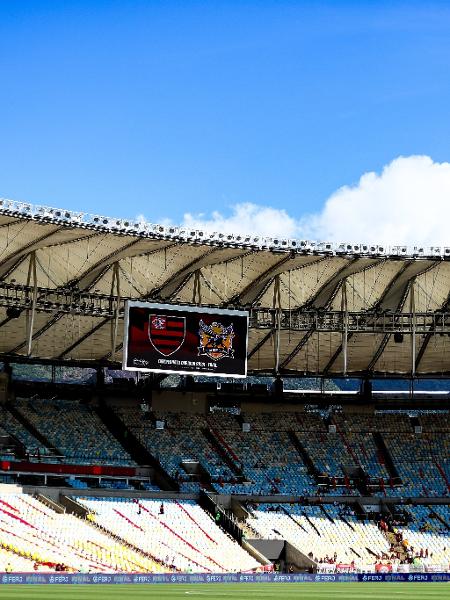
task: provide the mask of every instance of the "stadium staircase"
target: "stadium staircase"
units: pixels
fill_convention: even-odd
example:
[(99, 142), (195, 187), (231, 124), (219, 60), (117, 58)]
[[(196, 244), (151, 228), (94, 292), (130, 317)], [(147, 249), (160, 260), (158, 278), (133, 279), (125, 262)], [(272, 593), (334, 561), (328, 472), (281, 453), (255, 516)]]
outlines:
[(328, 520), (332, 523), (334, 523), (334, 519), (331, 516), (327, 511), (324, 505), (320, 505), (321, 510), (322, 512)]
[(35, 493), (34, 496), (37, 500), (55, 512), (61, 514), (66, 512), (66, 507), (62, 504), (59, 503), (47, 496), (41, 493)]
[(247, 523), (241, 521), (239, 525), (242, 530), (243, 538), (244, 539), (250, 539), (248, 538), (256, 539), (261, 538), (261, 535), (252, 527)]
[(303, 446), (300, 441), (295, 431), (291, 430), (288, 433), (289, 437), (302, 460), (306, 466), (308, 474), (312, 476), (315, 480), (317, 484), (323, 477), (319, 470), (315, 465), (312, 459), (309, 454)]
[(60, 501), (61, 505), (65, 510), (65, 511), (75, 515), (83, 520), (86, 518), (89, 513), (87, 509), (73, 498), (69, 496), (60, 495)]
[(247, 522), (250, 515), (251, 514), (247, 506), (243, 502), (236, 499), (232, 497), (230, 506), (231, 510), (243, 533), (243, 537), (246, 539), (251, 538), (260, 538), (261, 536), (256, 529)]
[[(339, 425), (335, 423), (336, 428), (337, 432), (341, 439), (345, 448), (346, 448), (347, 452), (351, 457), (353, 461), (353, 463), (359, 467), (361, 466), (359, 461), (351, 446), (348, 441), (343, 430)], [(331, 419), (326, 419), (325, 421), (327, 425), (333, 424)]]
[(392, 547), (394, 552), (398, 552), (401, 562), (407, 558), (408, 554), (401, 542), (397, 542), (395, 533), (391, 531), (385, 531), (384, 534), (389, 543)]
[(215, 521), (217, 525), (225, 531), (241, 545), (242, 545), (243, 535), (242, 529), (234, 519), (226, 513), (222, 506), (218, 504), (213, 496), (201, 490), (199, 501), (199, 505), (210, 514)]
[(320, 532), (316, 526), (307, 514), (304, 511), (303, 515), (308, 522), (310, 526), (314, 529), (319, 537), (321, 537), (321, 533)]
[[(313, 477), (317, 485), (321, 485), (326, 484), (331, 485), (333, 479), (337, 486), (345, 486), (346, 477), (334, 477), (332, 478), (327, 475), (323, 475), (315, 465), (311, 457), (300, 441), (296, 432), (291, 429), (288, 433), (290, 439), (307, 468), (308, 474)], [(365, 473), (361, 467), (353, 468), (349, 474), (348, 481), (353, 481), (353, 483), (362, 495), (370, 495), (367, 485)], [(343, 440), (346, 446), (345, 439)]]
[[(306, 532), (305, 528), (301, 525), (289, 511), (282, 505), (280, 505), (280, 507), (285, 514), (295, 523), (295, 525), (301, 529)], [(317, 530), (314, 525), (314, 528), (318, 534), (318, 530)], [(311, 525), (311, 523), (308, 518), (308, 522), (309, 521)]]
[(431, 507), (428, 507), (430, 511), (430, 516), (432, 516), (437, 520), (443, 524), (446, 529), (446, 530), (450, 532), (450, 523), (445, 520), (442, 515), (434, 511), (433, 511)]
[(401, 484), (401, 479), (398, 471), (395, 466), (394, 462), (381, 433), (379, 432), (373, 432), (373, 438), (379, 452), (382, 461), (388, 471), (389, 475), (396, 484)]
[(43, 446), (47, 448), (51, 456), (60, 459), (63, 457), (63, 453), (57, 448), (40, 432), (33, 425), (12, 403), (8, 402), (5, 407), (23, 426), (26, 429), (40, 442)]
[(346, 519), (344, 515), (340, 515), (340, 519), (353, 531), (354, 531), (354, 528), (352, 524)]
[[(0, 433), (0, 451), (2, 454), (6, 454), (12, 451), (15, 457), (25, 460), (27, 458), (27, 454), (26, 447), (16, 436), (3, 430)], [(5, 453), (5, 446), (8, 449)]]
[(448, 491), (450, 492), (450, 483), (442, 466), (439, 462), (434, 459), (434, 462), (437, 469), (440, 475), (444, 481), (446, 485)]
[(213, 428), (209, 427), (202, 430), (202, 432), (215, 449), (224, 462), (237, 477), (243, 479), (243, 472), (241, 468), (238, 464), (239, 460), (237, 456), (227, 444), (219, 432)]
[(179, 485), (177, 481), (167, 473), (159, 462), (129, 429), (115, 412), (102, 400), (95, 410), (102, 422), (130, 455), (133, 460), (140, 466), (149, 465), (155, 470), (155, 482), (163, 491), (179, 491)]
[[(211, 557), (202, 552), (193, 544), (189, 541), (181, 534), (174, 529), (169, 525), (167, 523), (161, 522), (164, 528), (190, 548), (199, 553), (202, 559), (206, 558), (223, 570), (223, 566)], [(193, 524), (191, 528), (202, 533), (201, 535), (205, 536), (212, 541), (214, 541), (209, 535), (197, 522), (181, 503), (176, 502), (177, 506), (185, 513)], [(142, 503), (138, 503), (139, 509), (147, 513), (154, 519), (158, 521), (158, 518), (151, 513)], [(192, 561), (200, 567), (202, 563), (196, 563)], [(129, 521), (125, 516), (124, 518)]]
[[(199, 461), (181, 461), (181, 467), (192, 476), (192, 481), (199, 484), (201, 488), (213, 493), (215, 492), (215, 488), (213, 484), (212, 479), (210, 474), (203, 466)], [(188, 469), (189, 464), (193, 465)]]

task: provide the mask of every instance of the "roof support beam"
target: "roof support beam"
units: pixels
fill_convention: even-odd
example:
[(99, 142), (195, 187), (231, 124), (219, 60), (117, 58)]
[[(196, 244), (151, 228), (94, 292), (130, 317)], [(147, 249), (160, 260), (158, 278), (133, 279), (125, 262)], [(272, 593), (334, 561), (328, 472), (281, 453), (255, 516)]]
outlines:
[[(333, 354), (323, 371), (325, 376), (329, 371), (343, 350), (343, 344), (342, 342)], [(382, 259), (377, 262), (365, 268), (359, 272), (367, 271), (376, 267), (385, 262), (385, 259)], [(342, 286), (346, 285), (346, 297), (347, 311), (348, 309), (348, 299), (347, 295), (348, 289), (348, 278), (341, 280)], [(348, 341), (350, 341), (353, 336), (353, 332), (347, 333), (346, 351), (348, 354)], [(333, 301), (338, 292), (338, 286), (337, 286), (334, 294), (332, 299)], [(364, 296), (364, 303), (366, 299)]]
[[(271, 284), (275, 281), (275, 277), (284, 271), (293, 270), (291, 269), (282, 269), (282, 267), (289, 264), (289, 261), (296, 261), (288, 254), (282, 258), (249, 283), (242, 291), (234, 296), (230, 301), (235, 303), (247, 305), (248, 304), (255, 305)], [(329, 257), (317, 257), (317, 258), (300, 267), (295, 267), (295, 262), (292, 264), (296, 271), (327, 259)]]
[(49, 244), (42, 242), (48, 242), (48, 240), (62, 229), (62, 227), (54, 227), (51, 231), (35, 238), (27, 244), (12, 252), (3, 259), (0, 260), (0, 279), (1, 279), (8, 275), (13, 269), (24, 257), (34, 250), (44, 247)]
[(89, 331), (87, 332), (76, 341), (73, 343), (61, 353), (59, 355), (57, 358), (60, 359), (64, 358), (65, 356), (69, 354), (78, 346), (86, 340), (95, 333), (111, 320), (108, 318), (103, 319)]
[(343, 375), (346, 376), (347, 372), (347, 353), (348, 331), (348, 315), (347, 292), (347, 280), (345, 279), (342, 285), (342, 299), (341, 310), (343, 314), (344, 322), (344, 328), (342, 334), (343, 363)]
[[(64, 313), (58, 312), (45, 324), (39, 330), (34, 333), (33, 338), (33, 342), (37, 339), (43, 334), (51, 327), (62, 317)], [(13, 349), (9, 350), (8, 354), (14, 354), (20, 350), (27, 342), (26, 338), (20, 344), (16, 345)]]
[(275, 281), (273, 299), (273, 307), (276, 311), (275, 316), (276, 320), (275, 343), (275, 374), (279, 376), (280, 358), (281, 332), (281, 306), (280, 283), (280, 276), (278, 273), (275, 277)]
[[(323, 372), (324, 375), (327, 375), (329, 371), (343, 350), (343, 344), (342, 342), (333, 354), (326, 366), (324, 367)], [(347, 337), (347, 344), (352, 338), (354, 334), (350, 332)]]
[[(415, 371), (418, 372), (420, 365), (422, 359), (425, 353), (431, 339), (436, 333), (436, 326), (434, 323), (430, 328), (428, 333), (426, 334), (418, 353), (416, 358), (415, 367)], [(445, 312), (449, 308), (450, 304), (450, 292), (445, 301), (440, 308), (440, 312)], [(442, 314), (442, 320), (445, 318)]]
[(111, 322), (111, 351), (113, 354), (117, 344), (118, 325), (120, 308), (121, 297), (120, 299), (120, 274), (119, 263), (115, 262), (113, 269), (113, 277), (111, 287), (111, 296), (115, 296), (115, 301), (114, 316)]
[(37, 282), (36, 259), (36, 251), (33, 251), (30, 255), (30, 259), (28, 275), (27, 280), (27, 286), (29, 286), (32, 279), (33, 283), (33, 289), (32, 294), (31, 307), (30, 311), (27, 311), (27, 356), (31, 356), (32, 350), (33, 332), (36, 309), (37, 291)]
[(411, 354), (411, 374), (413, 378), (415, 375), (415, 370), (416, 348), (416, 325), (415, 302), (415, 282), (416, 280), (415, 277), (411, 284), (410, 293), (410, 312), (412, 315), (412, 321)]
[[(258, 292), (262, 290), (257, 290), (259, 284), (264, 290), (264, 284), (273, 279), (275, 274), (279, 269), (283, 265), (290, 259), (290, 255), (287, 255), (270, 267), (254, 280), (249, 283), (240, 293), (235, 295), (230, 301), (241, 304), (243, 302), (246, 304), (253, 304), (258, 296)], [(250, 294), (252, 290), (256, 292), (252, 297)], [(248, 294), (250, 297), (247, 298)]]
[(274, 334), (275, 330), (271, 328), (268, 332), (254, 347), (248, 354), (247, 356), (248, 360), (256, 353), (260, 350), (260, 349)]
[(328, 287), (332, 288), (332, 291), (322, 306), (329, 306), (331, 302), (334, 298), (341, 284), (342, 279), (349, 274), (358, 271), (353, 271), (353, 268), (360, 259), (359, 257), (354, 257), (351, 259), (347, 259), (347, 261), (335, 274), (322, 285), (318, 289), (316, 292), (304, 306), (304, 308), (310, 308), (314, 307), (316, 301)]
[[(292, 351), (289, 355), (283, 362), (279, 368), (285, 368), (298, 354), (307, 343), (312, 335), (316, 331), (316, 327), (314, 324), (311, 328)], [(325, 308), (327, 308), (330, 306), (342, 285), (344, 280), (337, 277), (344, 272), (350, 267), (347, 263), (340, 269), (333, 279), (337, 279), (337, 283), (330, 297), (329, 298)], [(316, 299), (320, 293), (320, 291), (315, 295)], [(352, 264), (357, 260), (358, 259), (353, 259)], [(322, 291), (326, 286), (326, 285), (321, 287)], [(308, 301), (308, 305), (310, 304)]]
[(288, 356), (280, 365), (280, 369), (284, 369), (295, 357), (307, 343), (312, 335), (316, 330), (313, 326), (304, 336)]
[[(175, 296), (192, 274), (196, 271), (200, 271), (203, 267), (223, 262), (227, 262), (227, 260), (221, 260), (221, 255), (226, 248), (208, 247), (207, 251), (188, 263), (181, 266), (180, 269), (170, 275), (159, 287), (154, 289), (145, 296), (145, 298), (151, 297), (160, 298), (163, 300), (168, 300)], [(245, 250), (233, 257), (234, 259), (249, 253), (248, 250)]]
[[(371, 373), (382, 354), (390, 338), (391, 334), (385, 334), (379, 346), (367, 368), (367, 372)], [(426, 272), (430, 269), (434, 267), (434, 264), (428, 266), (412, 277), (408, 282), (403, 291), (403, 293), (396, 307), (397, 312), (401, 310), (403, 306), (411, 286), (416, 277)], [(392, 280), (385, 290), (383, 296), (377, 304), (377, 306), (381, 306), (384, 299), (392, 288), (395, 282), (399, 280), (411, 264), (411, 261), (408, 261)]]
[[(97, 279), (97, 276), (104, 273), (110, 266), (122, 258), (130, 256), (128, 251), (139, 244), (142, 244), (142, 238), (134, 238), (126, 243), (98, 261), (87, 269), (75, 279), (71, 280), (67, 285), (76, 285), (81, 289), (89, 289)], [(161, 251), (160, 247), (155, 251)]]

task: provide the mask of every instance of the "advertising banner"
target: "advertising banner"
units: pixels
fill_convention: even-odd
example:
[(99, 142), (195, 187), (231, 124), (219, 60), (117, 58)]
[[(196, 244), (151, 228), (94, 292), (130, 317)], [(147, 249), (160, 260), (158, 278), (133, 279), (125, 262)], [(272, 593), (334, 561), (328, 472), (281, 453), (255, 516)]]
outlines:
[(125, 314), (123, 369), (136, 371), (186, 374), (225, 377), (245, 377), (247, 372), (247, 353), (248, 313), (244, 311), (187, 306), (136, 302), (129, 301), (126, 305)]
[(156, 574), (130, 574), (104, 573), (100, 574), (64, 573), (0, 573), (0, 584), (57, 584), (175, 584), (256, 583), (315, 583), (384, 582), (416, 582), (420, 583), (433, 582), (450, 582), (450, 573), (390, 574), (309, 574), (304, 573), (292, 574), (262, 573), (248, 574), (237, 573), (203, 574), (162, 573)]

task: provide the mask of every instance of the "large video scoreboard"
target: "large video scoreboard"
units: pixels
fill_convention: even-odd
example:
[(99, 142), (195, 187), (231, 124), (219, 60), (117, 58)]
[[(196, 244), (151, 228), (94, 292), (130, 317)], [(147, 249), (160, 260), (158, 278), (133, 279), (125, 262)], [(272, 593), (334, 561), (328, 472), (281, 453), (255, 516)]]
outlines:
[(125, 318), (123, 369), (128, 370), (150, 372), (186, 374), (225, 377), (245, 377), (247, 372), (247, 355), (248, 313), (244, 311), (205, 308), (201, 307), (150, 303), (130, 301), (126, 303)]

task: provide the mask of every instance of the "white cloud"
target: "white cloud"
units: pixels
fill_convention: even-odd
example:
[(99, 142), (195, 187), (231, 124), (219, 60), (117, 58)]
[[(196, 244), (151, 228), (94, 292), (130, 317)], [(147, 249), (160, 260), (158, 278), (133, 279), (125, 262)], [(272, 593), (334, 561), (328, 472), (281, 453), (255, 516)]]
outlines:
[(381, 174), (371, 172), (364, 174), (356, 185), (343, 187), (338, 190), (327, 200), (323, 209), (320, 213), (302, 220), (301, 231), (314, 238), (328, 239), (334, 241), (347, 241), (392, 244), (401, 244), (450, 245), (449, 225), (450, 221), (450, 163), (437, 163), (427, 156), (398, 157), (384, 168)]
[(190, 228), (230, 233), (243, 234), (257, 234), (269, 237), (275, 235), (286, 237), (297, 237), (299, 230), (298, 222), (292, 217), (288, 215), (286, 211), (269, 207), (261, 206), (250, 203), (242, 203), (232, 207), (231, 215), (225, 216), (215, 210), (209, 218), (203, 214), (195, 215), (187, 212), (184, 216), (184, 225)]
[(183, 225), (204, 230), (271, 236), (294, 237), (319, 241), (380, 243), (387, 245), (407, 244), (411, 245), (450, 245), (450, 163), (437, 163), (427, 156), (397, 157), (383, 169), (381, 173), (370, 172), (363, 174), (356, 184), (340, 188), (327, 199), (323, 208), (317, 213), (301, 217), (289, 215), (285, 210), (248, 203), (233, 205), (227, 215), (216, 211), (210, 215), (185, 213)]

